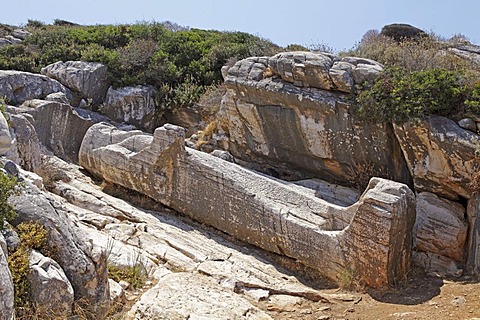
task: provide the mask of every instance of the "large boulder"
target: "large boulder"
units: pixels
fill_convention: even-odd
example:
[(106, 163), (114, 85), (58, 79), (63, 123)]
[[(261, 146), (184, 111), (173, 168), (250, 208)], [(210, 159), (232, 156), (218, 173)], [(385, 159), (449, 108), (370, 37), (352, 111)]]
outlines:
[(417, 216), (414, 231), (414, 248), (417, 252), (415, 255), (417, 264), (421, 265), (426, 271), (444, 273), (455, 276), (461, 275), (462, 271), (460, 268), (464, 260), (466, 239), (467, 239), (468, 224), (465, 220), (465, 209), (461, 204), (440, 198), (433, 193), (423, 192), (417, 195)]
[(9, 320), (14, 319), (14, 288), (12, 279), (7, 260), (8, 256), (7, 245), (2, 233), (0, 233), (0, 320)]
[[(353, 57), (346, 57), (340, 58), (324, 53), (300, 52), (287, 52), (280, 53), (270, 58), (249, 58), (254, 63), (249, 70), (245, 68), (249, 64), (242, 64), (238, 70), (237, 76), (241, 77), (240, 73), (247, 72), (251, 74), (255, 74), (255, 78), (250, 75), (251, 80), (261, 80), (269, 73), (277, 75), (283, 80), (300, 87), (309, 87), (327, 90), (336, 90), (349, 93), (355, 91), (355, 84), (360, 87), (366, 81), (371, 82), (376, 79), (383, 70), (383, 67), (378, 63), (372, 60)], [(237, 72), (236, 65), (231, 72)], [(264, 65), (268, 65), (267, 70)]]
[(10, 119), (12, 130), (12, 135), (15, 140), (14, 149), (17, 158), (16, 161), (20, 166), (26, 170), (35, 172), (40, 168), (42, 150), (42, 146), (39, 140), (34, 126), (32, 123), (34, 122), (33, 117), (29, 114), (10, 114)]
[(480, 165), (480, 135), (460, 127), (455, 121), (439, 116), (432, 116), (426, 120), (414, 121), (403, 124), (394, 125), (396, 135), (402, 149), (414, 182), (415, 189), (419, 192), (425, 191), (430, 192), (451, 200), (470, 199), (472, 191), (469, 186), (473, 175), (478, 170), (477, 166)]
[(476, 275), (480, 275), (480, 194), (478, 191), (474, 193), (469, 201), (467, 209), (467, 214), (469, 225), (469, 232), (467, 252), (469, 253), (467, 260), (466, 266), (468, 271)]
[(21, 195), (11, 197), (10, 201), (18, 215), (11, 223), (15, 226), (22, 222), (31, 221), (37, 221), (49, 232), (45, 244), (49, 252), (49, 256), (59, 264), (65, 273), (74, 290), (75, 298), (82, 306), (94, 314), (96, 318), (103, 318), (110, 304), (107, 271), (107, 258), (106, 253), (95, 249), (92, 243), (86, 242), (79, 229), (77, 221), (71, 219), (71, 214), (65, 211), (58, 199), (47, 193), (42, 192), (25, 178), (25, 187)]
[(155, 102), (154, 98), (156, 93), (154, 87), (150, 86), (137, 86), (133, 87), (127, 87), (115, 89), (111, 87), (108, 90), (106, 99), (100, 110), (104, 114), (114, 121), (122, 122), (133, 125), (140, 129), (150, 132), (152, 132), (154, 128)]
[(9, 126), (2, 112), (0, 112), (0, 156), (5, 155), (9, 152), (12, 146), (12, 138), (10, 134), (9, 127)]
[[(372, 176), (388, 178), (405, 183), (410, 184), (410, 175), (400, 147), (394, 135), (392, 126), (387, 123), (363, 125), (355, 115), (355, 107), (350, 95), (337, 91), (319, 90), (341, 86), (345, 92), (380, 73), (381, 66), (365, 59), (353, 58), (339, 59), (336, 68), (331, 57), (317, 54), (325, 63), (317, 67), (315, 63), (304, 68), (295, 64), (296, 53), (291, 53), (291, 63), (273, 58), (251, 58), (240, 61), (230, 68), (225, 83), (228, 91), (223, 98), (218, 117), (217, 136), (223, 132), (227, 137), (227, 144), (222, 146), (236, 158), (248, 162), (253, 168), (266, 172), (278, 173), (279, 177), (290, 178), (315, 177), (334, 182), (357, 187), (363, 190)], [(275, 70), (280, 66), (283, 73), (293, 78), (273, 76), (265, 77), (267, 68)], [(303, 73), (312, 75), (312, 77), (300, 78)], [(298, 71), (300, 80), (293, 79)], [(323, 85), (325, 81), (336, 85)], [(329, 73), (336, 74), (332, 79)], [(347, 72), (342, 77), (341, 71)], [(312, 68), (319, 69), (313, 73)]]
[[(22, 136), (27, 135), (32, 137), (36, 135), (41, 144), (49, 149), (57, 156), (67, 161), (78, 162), (78, 152), (85, 133), (92, 124), (108, 120), (108, 118), (87, 110), (72, 107), (66, 104), (52, 101), (36, 100), (31, 100), (22, 105), (22, 111), (27, 114), (33, 116), (32, 123), (35, 130), (35, 135), (29, 127), (27, 132), (20, 131), (17, 135)], [(16, 119), (13, 128), (23, 128), (27, 129), (28, 125), (22, 121), (21, 124)], [(30, 145), (32, 141), (26, 140), (26, 146)], [(17, 144), (22, 142), (18, 140)]]
[(101, 104), (104, 101), (107, 90), (109, 86), (107, 70), (106, 66), (100, 63), (77, 61), (70, 61), (64, 62), (60, 61), (49, 65), (41, 69), (41, 73), (51, 78), (55, 79), (78, 94), (79, 98), (82, 98), (88, 101), (89, 100), (95, 105)]
[(382, 29), (380, 34), (384, 36), (392, 38), (396, 41), (413, 40), (417, 40), (423, 37), (425, 37), (428, 35), (424, 31), (418, 28), (408, 24), (398, 23), (393, 24), (385, 25)]
[(29, 265), (29, 272), (27, 278), (30, 288), (30, 300), (40, 314), (47, 314), (54, 317), (65, 317), (72, 314), (74, 298), (74, 293), (73, 288), (62, 269), (55, 261), (34, 250), (33, 250), (30, 256)]
[(42, 75), (19, 71), (0, 71), (0, 97), (5, 97), (8, 102), (12, 104), (19, 104), (31, 99), (42, 99), (52, 93), (61, 92), (65, 94), (70, 100), (72, 97), (71, 91), (64, 86), (59, 82), (46, 76)]

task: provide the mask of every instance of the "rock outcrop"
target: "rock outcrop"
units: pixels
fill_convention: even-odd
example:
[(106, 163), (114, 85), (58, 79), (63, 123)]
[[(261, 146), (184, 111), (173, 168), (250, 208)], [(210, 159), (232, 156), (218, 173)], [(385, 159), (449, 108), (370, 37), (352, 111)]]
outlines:
[(14, 319), (14, 290), (13, 283), (7, 260), (8, 256), (7, 245), (3, 236), (0, 232), (0, 320), (10, 320)]
[(461, 266), (465, 259), (465, 244), (467, 237), (468, 225), (465, 219), (466, 213), (464, 207), (457, 203), (442, 199), (431, 193), (423, 192), (417, 195), (417, 219), (416, 217), (414, 244), (416, 262), (429, 272), (443, 273), (452, 276), (458, 276), (462, 274)]
[(34, 250), (33, 250), (30, 256), (29, 266), (30, 268), (27, 279), (30, 286), (30, 299), (39, 314), (47, 314), (53, 317), (64, 317), (72, 314), (74, 298), (74, 293), (73, 288), (62, 269), (55, 261)]
[(64, 62), (60, 61), (49, 65), (41, 69), (41, 73), (60, 82), (78, 95), (78, 98), (90, 101), (94, 106), (103, 103), (109, 84), (108, 80), (107, 67), (101, 63), (77, 61), (70, 61)]
[(111, 119), (118, 122), (122, 122), (136, 126), (136, 127), (145, 131), (152, 132), (154, 128), (155, 102), (154, 98), (156, 93), (154, 87), (150, 86), (137, 86), (135, 87), (128, 87), (113, 89), (111, 86), (108, 90), (105, 102), (101, 107), (100, 111)]
[[(230, 315), (249, 310), (243, 318), (240, 314), (239, 319), (263, 317), (268, 313), (274, 319), (281, 315), (281, 311), (275, 311), (260, 300), (293, 300), (313, 305), (312, 311), (321, 317), (322, 311), (314, 309), (320, 304), (336, 305), (340, 295), (318, 290), (307, 284), (313, 280), (304, 281), (296, 272), (294, 277), (290, 271), (301, 267), (298, 263), (283, 256), (274, 255), (244, 243), (229, 240), (221, 233), (184, 217), (176, 215), (156, 204), (155, 211), (142, 209), (106, 193), (75, 165), (66, 163), (55, 157), (51, 157), (46, 168), (42, 170), (44, 179), (52, 181), (50, 190), (69, 202), (58, 198), (58, 205), (69, 213), (68, 217), (80, 230), (76, 229), (83, 242), (97, 249), (110, 252), (108, 263), (121, 266), (136, 263), (146, 266), (153, 282), (161, 283), (147, 290), (128, 315), (135, 319), (156, 319), (162, 308), (166, 314), (195, 315), (207, 311), (205, 306), (213, 306), (209, 314), (211, 319), (231, 319)], [(288, 314), (295, 318), (303, 318), (303, 312), (292, 303)], [(328, 285), (318, 274), (309, 274), (321, 282), (321, 289)], [(229, 303), (225, 310), (218, 310), (226, 299)], [(159, 295), (174, 305), (166, 305), (166, 300), (151, 298)], [(358, 297), (347, 295), (348, 301), (358, 301)], [(136, 297), (127, 291), (126, 298), (130, 300)], [(98, 200), (92, 205), (91, 199)], [(55, 178), (62, 175), (61, 181)], [(200, 309), (192, 310), (194, 305)]]
[[(393, 125), (387, 123), (373, 124), (360, 122), (355, 112), (355, 104), (346, 93), (358, 92), (364, 82), (372, 82), (383, 70), (381, 66), (373, 61), (348, 57), (340, 59), (329, 54), (289, 52), (272, 57), (249, 58), (239, 61), (232, 67), (223, 69), (227, 91), (223, 98), (220, 110), (217, 115), (217, 125), (207, 145), (197, 144), (203, 150), (210, 152), (213, 146), (230, 152), (238, 163), (273, 176), (289, 180), (316, 178), (362, 190), (371, 177), (384, 177), (407, 184), (417, 193), (428, 192), (447, 200), (454, 201), (465, 206), (472, 196), (471, 179), (480, 167), (480, 136), (477, 129), (478, 119), (473, 117), (456, 122), (440, 116), (432, 116), (426, 119)], [(435, 253), (443, 261), (436, 263), (435, 269), (447, 268), (451, 274), (465, 269), (465, 261), (478, 261), (468, 257), (475, 252), (465, 248), (474, 242), (471, 231), (463, 242), (455, 242), (459, 251), (465, 251), (465, 256), (457, 260)], [(425, 219), (426, 229), (436, 229), (432, 219)], [(462, 228), (474, 230), (471, 217)], [(471, 55), (477, 55), (480, 51), (469, 48)], [(432, 259), (423, 257), (424, 265)], [(454, 260), (455, 268), (447, 267)], [(427, 251), (420, 251), (424, 257)]]
[(231, 152), (234, 157), (248, 162), (255, 168), (267, 172), (272, 171), (285, 178), (314, 177), (363, 189), (367, 184), (370, 177), (375, 176), (387, 178), (410, 184), (410, 175), (391, 124), (362, 125), (356, 118), (353, 105), (349, 95), (338, 90), (350, 91), (368, 81), (373, 81), (383, 69), (380, 65), (370, 60), (355, 58), (335, 58), (330, 55), (294, 52), (281, 54), (270, 58), (249, 58), (238, 62), (229, 70), (225, 82), (227, 89), (218, 115), (220, 127), (217, 136), (223, 133), (226, 137), (219, 146)]
[(10, 104), (20, 104), (27, 100), (36, 99), (42, 99), (51, 93), (62, 92), (68, 97), (69, 101), (72, 97), (71, 91), (65, 87), (59, 82), (46, 76), (32, 73), (17, 71), (0, 71), (0, 97), (4, 97)]
[(69, 214), (62, 207), (60, 202), (50, 195), (43, 193), (35, 186), (26, 180), (26, 187), (22, 190), (22, 194), (9, 199), (18, 215), (12, 223), (15, 226), (22, 222), (31, 221), (37, 221), (49, 231), (45, 246), (49, 249), (50, 257), (56, 261), (64, 271), (74, 290), (75, 299), (85, 305), (86, 308), (101, 318), (108, 308), (109, 298), (106, 258), (105, 253), (98, 249), (94, 248), (92, 244), (84, 242), (82, 235), (78, 231), (78, 226), (69, 218)]
[(10, 150), (12, 146), (12, 138), (9, 131), (9, 126), (2, 112), (0, 112), (0, 156), (6, 155)]
[[(37, 100), (28, 100), (20, 107), (13, 110), (18, 114), (13, 121), (13, 126), (19, 137), (24, 143), (16, 143), (22, 148), (30, 149), (25, 154), (35, 155), (38, 152), (32, 152), (31, 147), (33, 147), (32, 143), (37, 139), (46, 148), (62, 159), (77, 163), (78, 159), (78, 152), (85, 133), (89, 127), (95, 123), (109, 120), (107, 118), (87, 110), (72, 107), (69, 105), (53, 101)], [(29, 114), (32, 118), (29, 124), (19, 118), (23, 116), (28, 118)], [(30, 125), (34, 125), (32, 129)]]
[(183, 129), (169, 125), (156, 129), (153, 137), (137, 131), (121, 131), (108, 124), (96, 124), (89, 129), (82, 143), (79, 160), (83, 167), (106, 180), (140, 192), (162, 203), (195, 219), (269, 251), (292, 257), (321, 272), (331, 279), (338, 279), (342, 271), (352, 269), (360, 281), (371, 287), (381, 287), (395, 284), (402, 280), (409, 267), (412, 238), (411, 232), (415, 218), (415, 197), (406, 185), (381, 179), (372, 179), (369, 186), (358, 202), (349, 207), (333, 205), (315, 196), (315, 191), (295, 185), (288, 185), (242, 168), (234, 164), (192, 149), (185, 150)]
[[(181, 274), (172, 273), (163, 277), (154, 288), (142, 296), (140, 300), (132, 309), (129, 313), (131, 319), (217, 319), (249, 319), (268, 320), (272, 319), (269, 315), (255, 307), (245, 298), (237, 298), (235, 293), (228, 289), (218, 287), (214, 279), (196, 274)], [(171, 290), (175, 290), (177, 294), (173, 296), (170, 294)], [(152, 299), (158, 302), (155, 304), (151, 303)], [(206, 295), (209, 299), (205, 300)]]
[(470, 199), (472, 192), (469, 186), (473, 175), (477, 171), (480, 164), (480, 136), (468, 130), (462, 129), (455, 121), (439, 116), (432, 116), (427, 120), (416, 123), (411, 122), (401, 125), (395, 125), (395, 134), (399, 141), (413, 179), (415, 188), (417, 192), (425, 191), (430, 192), (451, 200)]
[(467, 251), (468, 255), (466, 266), (468, 271), (474, 274), (480, 274), (480, 194), (477, 190), (472, 196), (468, 204), (467, 211), (467, 216), (469, 224), (469, 231)]

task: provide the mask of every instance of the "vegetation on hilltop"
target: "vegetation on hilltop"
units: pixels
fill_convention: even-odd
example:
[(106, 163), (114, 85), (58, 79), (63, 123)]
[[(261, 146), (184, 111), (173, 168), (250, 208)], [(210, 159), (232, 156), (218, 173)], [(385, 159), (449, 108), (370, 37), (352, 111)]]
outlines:
[(455, 118), (470, 116), (476, 117), (480, 116), (480, 65), (454, 54), (450, 49), (469, 44), (465, 37), (457, 35), (447, 40), (433, 34), (414, 37), (399, 38), (398, 34), (392, 31), (395, 36), (390, 37), (375, 30), (369, 30), (363, 37), (357, 46), (352, 50), (344, 54), (357, 56), (375, 60), (383, 64), (386, 70), (376, 82), (358, 94), (357, 99), (360, 114), (364, 119), (372, 121), (390, 121), (401, 122), (434, 114)]
[(53, 25), (47, 25), (35, 20), (29, 20), (25, 28), (31, 33), (24, 42), (0, 47), (0, 69), (11, 69), (38, 73), (43, 66), (59, 61), (82, 60), (102, 63), (107, 65), (112, 83), (115, 87), (146, 84), (155, 86), (159, 91), (158, 104), (163, 108), (184, 107), (196, 101), (208, 86), (221, 82), (221, 67), (228, 62), (252, 56), (271, 55), (278, 51), (279, 47), (264, 39), (242, 32), (225, 32), (185, 28), (169, 22), (160, 23), (154, 22), (139, 23), (131, 25), (107, 25), (83, 26), (56, 19)]
[[(221, 66), (251, 56), (273, 55), (283, 49), (264, 39), (242, 32), (225, 32), (185, 28), (170, 22), (147, 22), (130, 25), (107, 25), (83, 26), (57, 19), (52, 26), (35, 20), (29, 20), (25, 28), (32, 33), (22, 43), (3, 46), (0, 50), (0, 69), (13, 69), (38, 73), (43, 66), (59, 61), (78, 60), (100, 62), (107, 65), (111, 82), (116, 87), (144, 84), (155, 86), (158, 90), (157, 105), (160, 110), (186, 107), (196, 103), (208, 87), (221, 82)], [(480, 116), (480, 66), (451, 52), (451, 48), (469, 44), (465, 37), (457, 35), (447, 40), (408, 25), (395, 24), (386, 26), (381, 31), (369, 30), (352, 50), (340, 54), (368, 58), (382, 63), (387, 70), (376, 82), (358, 94), (357, 99), (360, 114), (364, 119), (374, 121), (402, 121), (437, 114), (453, 117), (468, 116)], [(309, 47), (314, 51), (333, 51), (330, 47), (323, 44)], [(284, 50), (310, 50), (305, 46), (292, 44)], [(11, 27), (1, 25), (0, 35), (13, 31)]]

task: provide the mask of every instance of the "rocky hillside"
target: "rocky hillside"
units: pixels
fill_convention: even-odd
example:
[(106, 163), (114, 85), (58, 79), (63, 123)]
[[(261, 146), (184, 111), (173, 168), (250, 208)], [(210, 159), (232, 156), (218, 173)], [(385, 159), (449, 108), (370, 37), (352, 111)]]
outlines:
[[(31, 69), (0, 71), (1, 114), (0, 121), (1, 190), (0, 205), (0, 319), (63, 318), (75, 315), (82, 320), (124, 317), (128, 319), (328, 319), (414, 316), (421, 319), (440, 318), (448, 312), (458, 318), (479, 317), (478, 282), (461, 288), (460, 281), (478, 279), (480, 272), (480, 141), (479, 86), (475, 80), (480, 52), (471, 44), (443, 44), (409, 28), (407, 37), (394, 27), (364, 38), (353, 56), (304, 51), (284, 52), (243, 52), (246, 35), (177, 29), (160, 25), (81, 27), (57, 21), (57, 26), (42, 26), (32, 21), (26, 30), (3, 28), (1, 64), (6, 68), (22, 61)], [(240, 59), (234, 64), (211, 66), (212, 77), (223, 75), (225, 92), (207, 127), (201, 105), (182, 105), (175, 94), (158, 99), (162, 87), (192, 89), (187, 77), (174, 85), (167, 79), (149, 84), (145, 71), (179, 68), (182, 75), (201, 74), (207, 78), (208, 70), (198, 65), (216, 53), (220, 65), (227, 60), (224, 50)], [(58, 46), (65, 55), (78, 45), (82, 56), (58, 61), (45, 43), (53, 33), (58, 41), (69, 37), (71, 47)], [(181, 39), (194, 39), (201, 48), (197, 59), (180, 62)], [(112, 64), (154, 45), (146, 65), (120, 64), (119, 70)], [(182, 107), (169, 124), (158, 127), (158, 109), (168, 102)], [(446, 301), (439, 293), (443, 276), (458, 282), (446, 288), (455, 299)], [(401, 50), (409, 51), (421, 46), (414, 64)], [(362, 290), (368, 294), (337, 292), (337, 287)], [(204, 43), (205, 39), (228, 42), (223, 48)], [(379, 62), (364, 56), (376, 55), (390, 59)], [(27, 64), (32, 56), (46, 65)], [(203, 87), (212, 83), (205, 79), (195, 85)], [(189, 136), (198, 126), (205, 129)], [(391, 287), (405, 289), (389, 293)], [(127, 80), (127, 73), (138, 78)]]

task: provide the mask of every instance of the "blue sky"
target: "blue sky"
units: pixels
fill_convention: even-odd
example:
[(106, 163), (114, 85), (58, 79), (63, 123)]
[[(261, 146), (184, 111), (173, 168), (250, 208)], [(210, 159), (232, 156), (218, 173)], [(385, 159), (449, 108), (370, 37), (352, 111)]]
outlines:
[(338, 50), (351, 48), (368, 29), (380, 29), (383, 25), (396, 22), (412, 24), (424, 30), (429, 31), (448, 37), (458, 33), (464, 34), (474, 43), (480, 44), (480, 25), (478, 16), (480, 11), (480, 1), (476, 0), (395, 0), (373, 0), (369, 1), (355, 0), (334, 1), (314, 0), (293, 1), (277, 0), (248, 0), (240, 1), (218, 0), (171, 0), (167, 1), (153, 0), (121, 0), (113, 1), (91, 0), (74, 1), (46, 0), (4, 0), (0, 14), (0, 22), (15, 25), (25, 24), (29, 18), (49, 23), (58, 18), (82, 24), (109, 24), (132, 23), (140, 21), (172, 21), (181, 25), (198, 28), (249, 32), (263, 37), (283, 46), (292, 43), (305, 45), (325, 43)]

